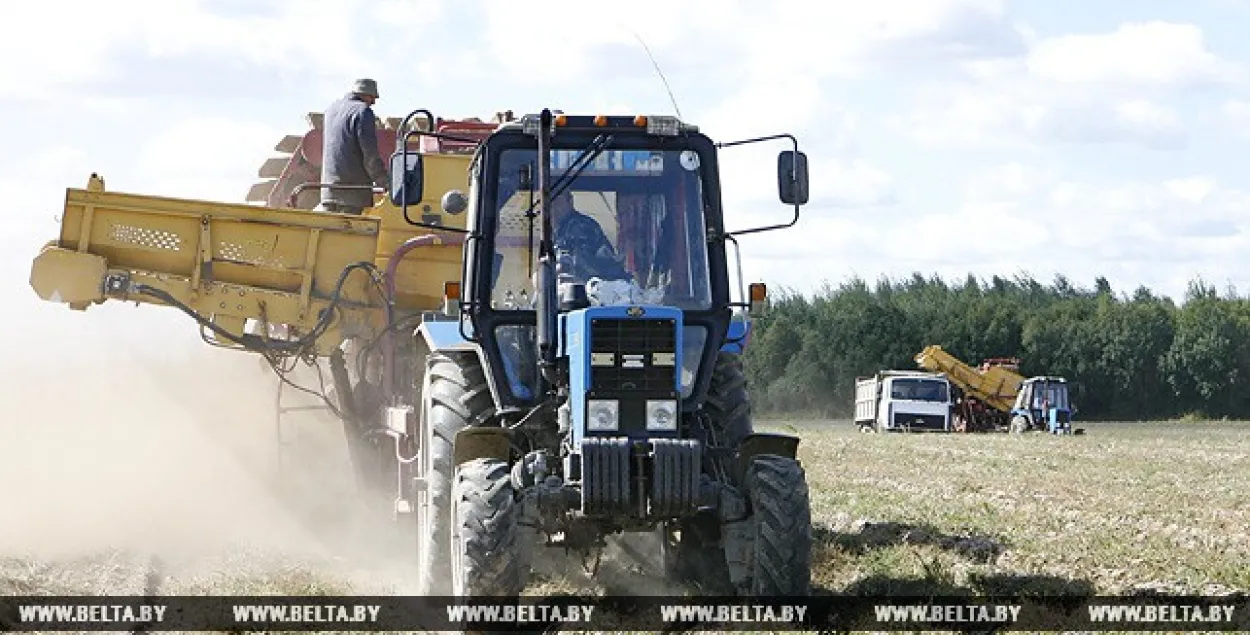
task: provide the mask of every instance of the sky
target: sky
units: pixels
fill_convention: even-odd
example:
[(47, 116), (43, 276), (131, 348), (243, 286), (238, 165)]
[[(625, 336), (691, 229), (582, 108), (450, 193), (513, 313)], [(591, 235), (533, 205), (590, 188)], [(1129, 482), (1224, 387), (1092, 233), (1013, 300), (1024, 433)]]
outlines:
[[(136, 318), (133, 306), (91, 308), (90, 317), (39, 301), (28, 285), (30, 260), (56, 232), (65, 187), (83, 187), (91, 171), (103, 174), (110, 190), (241, 202), (279, 138), (306, 130), (305, 113), (321, 110), (360, 77), (375, 77), (383, 94), (374, 111), (387, 118), (425, 107), (441, 117), (488, 117), (501, 110), (677, 114), (719, 142), (786, 131), (797, 136), (810, 161), (811, 200), (795, 228), (742, 238), (745, 277), (804, 292), (857, 277), (1030, 275), (1049, 283), (1058, 273), (1087, 288), (1101, 275), (1122, 293), (1143, 285), (1180, 301), (1188, 281), (1200, 276), (1217, 287), (1250, 290), (1245, 254), (1250, 252), (1250, 41), (1244, 38), (1250, 0), (1045, 0), (736, 1), (492, 2), (481, 0), (135, 0), (112, 2), (43, 0), (0, 5), (0, 24), (13, 25), (0, 40), (0, 195), (11, 232), (0, 238), (8, 320), (49, 333), (156, 319), (200, 342), (182, 315)], [(777, 200), (774, 171), (778, 142), (722, 150), (727, 225), (734, 228), (789, 221), (790, 211)], [(671, 99), (642, 44), (649, 47), (673, 92)]]

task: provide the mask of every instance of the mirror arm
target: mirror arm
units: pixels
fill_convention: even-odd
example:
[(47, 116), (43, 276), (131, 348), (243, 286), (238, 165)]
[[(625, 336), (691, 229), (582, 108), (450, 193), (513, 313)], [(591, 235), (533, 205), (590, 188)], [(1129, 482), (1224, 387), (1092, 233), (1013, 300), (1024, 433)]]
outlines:
[(714, 144), (718, 148), (725, 148), (759, 142), (780, 139), (790, 139), (796, 152), (798, 151), (798, 143), (796, 137), (788, 133), (781, 133), (767, 136), (728, 142), (722, 142)]
[(749, 304), (745, 288), (745, 282), (742, 269), (742, 263), (739, 243), (733, 235), (725, 234), (723, 239), (733, 244), (737, 266), (738, 282), (738, 290), (742, 306), (748, 306)]
[[(789, 223), (754, 228), (732, 232), (727, 232), (723, 235), (727, 238), (768, 231), (793, 227), (799, 221), (801, 204), (796, 202), (794, 206), (794, 215)], [(752, 143), (780, 139), (789, 139), (797, 156), (799, 151), (797, 138), (793, 135), (788, 133), (778, 134), (737, 141), (715, 144), (719, 148), (723, 148)], [(792, 170), (790, 177), (791, 181), (795, 181), (797, 174)]]
[(728, 232), (724, 234), (726, 239), (749, 234), (788, 228), (793, 227), (798, 221), (800, 216), (799, 205), (796, 203), (792, 220), (788, 223), (754, 228), (732, 232)]

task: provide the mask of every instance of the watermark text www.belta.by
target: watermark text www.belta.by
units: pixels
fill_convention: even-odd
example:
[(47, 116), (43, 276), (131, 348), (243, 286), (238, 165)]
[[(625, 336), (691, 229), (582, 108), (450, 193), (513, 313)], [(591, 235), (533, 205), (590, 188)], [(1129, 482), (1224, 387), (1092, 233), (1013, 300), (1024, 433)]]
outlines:
[(891, 622), (955, 623), (966, 622), (1004, 623), (1017, 621), (1021, 609), (1020, 605), (874, 605), (874, 613), (878, 622)]
[(1201, 623), (1232, 622), (1235, 606), (1223, 605), (1202, 606), (1198, 605), (1145, 604), (1143, 605), (1089, 605), (1089, 619), (1094, 622), (1140, 622), (1145, 623), (1194, 622)]

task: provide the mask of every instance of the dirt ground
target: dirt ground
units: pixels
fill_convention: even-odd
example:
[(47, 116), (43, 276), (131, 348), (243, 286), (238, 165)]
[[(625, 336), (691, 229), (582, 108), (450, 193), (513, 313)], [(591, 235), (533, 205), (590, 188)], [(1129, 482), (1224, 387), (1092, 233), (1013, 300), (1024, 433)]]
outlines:
[[(119, 345), (69, 364), (34, 365), (5, 378), (0, 425), (0, 492), (7, 520), (0, 524), (0, 593), (405, 593), (411, 591), (411, 564), (374, 538), (386, 531), (355, 512), (339, 430), (327, 417), (295, 416), (283, 438), (290, 443), (280, 470), (274, 409), (276, 381), (255, 357), (196, 345), (174, 350), (137, 352)], [(1081, 438), (857, 434), (846, 421), (775, 424), (798, 432), (813, 494), (818, 592), (879, 591), (904, 594), (948, 590), (1118, 593), (1144, 588), (1178, 591), (1249, 590), (1250, 527), (1250, 427), (1240, 423), (1090, 424)], [(579, 573), (575, 562), (556, 553), (531, 589), (647, 593), (660, 585), (643, 566), (626, 557), (608, 558), (598, 581)]]

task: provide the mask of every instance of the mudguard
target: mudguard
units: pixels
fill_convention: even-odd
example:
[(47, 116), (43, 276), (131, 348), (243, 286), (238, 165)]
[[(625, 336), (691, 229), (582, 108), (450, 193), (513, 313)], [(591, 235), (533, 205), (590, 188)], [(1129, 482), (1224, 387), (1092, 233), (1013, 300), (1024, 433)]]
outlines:
[(721, 352), (731, 353), (740, 355), (744, 353), (746, 347), (749, 343), (752, 330), (751, 323), (746, 320), (740, 320), (736, 319), (730, 322), (725, 341), (721, 348)]

